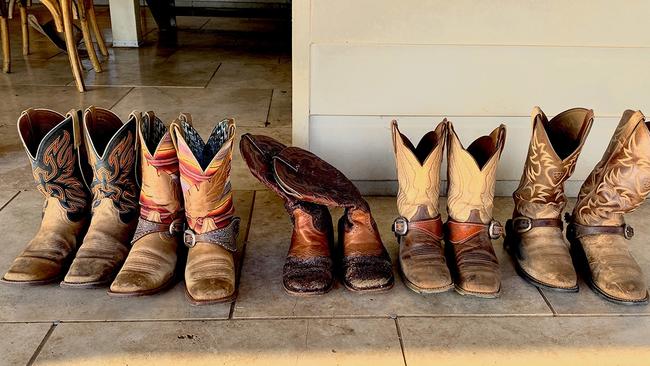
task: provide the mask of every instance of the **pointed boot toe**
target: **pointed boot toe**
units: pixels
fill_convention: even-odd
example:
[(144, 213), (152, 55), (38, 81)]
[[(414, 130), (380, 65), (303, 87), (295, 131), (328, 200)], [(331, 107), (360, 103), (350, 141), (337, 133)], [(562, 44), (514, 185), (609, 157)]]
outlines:
[(536, 265), (528, 265), (530, 263), (518, 262), (518, 265), (522, 272), (523, 277), (536, 286), (558, 291), (577, 292), (578, 288), (577, 276), (574, 267), (570, 261), (551, 261), (552, 258), (546, 258), (545, 262), (537, 262)]
[(3, 281), (30, 284), (43, 284), (55, 281), (61, 277), (61, 263), (46, 258), (28, 257), (21, 257), (23, 256), (17, 258), (2, 279)]
[(285, 263), (283, 273), (283, 285), (286, 291), (293, 295), (301, 295), (305, 296), (312, 295), (317, 295), (326, 293), (333, 287), (332, 260), (328, 257), (319, 257), (304, 259), (300, 258), (288, 257)]
[(106, 286), (111, 282), (115, 273), (115, 266), (112, 261), (100, 258), (86, 257), (88, 258), (83, 258), (76, 257), (61, 284), (62, 287), (69, 287), (90, 288)]
[(344, 272), (343, 276), (345, 286), (349, 289), (355, 291), (381, 291), (393, 288), (394, 280), (391, 262), (385, 258), (378, 256), (360, 256), (344, 258), (343, 268)]
[(599, 291), (608, 298), (625, 304), (644, 304), (648, 303), (648, 288), (645, 282), (641, 280), (628, 278), (628, 279), (613, 280), (613, 279), (603, 283), (594, 282), (594, 286), (596, 286), (598, 291)]

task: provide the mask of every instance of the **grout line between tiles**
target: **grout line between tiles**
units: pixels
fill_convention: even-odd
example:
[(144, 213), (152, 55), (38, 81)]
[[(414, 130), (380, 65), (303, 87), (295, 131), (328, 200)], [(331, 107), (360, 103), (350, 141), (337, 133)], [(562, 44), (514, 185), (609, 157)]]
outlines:
[(537, 289), (541, 296), (544, 300), (546, 304), (552, 312), (553, 314), (553, 316), (557, 316), (559, 314), (557, 312), (552, 305), (550, 301), (546, 296), (542, 289), (538, 288)]
[(44, 346), (57, 326), (59, 322), (53, 322), (45, 335), (35, 350), (33, 354), (25, 366), (29, 366), (33, 365)]
[(269, 120), (272, 103), (275, 89), (271, 89), (271, 94), (267, 111), (266, 119), (265, 120), (264, 127), (268, 127), (270, 124)]
[(222, 64), (221, 62), (220, 62), (217, 67), (212, 74), (206, 83), (203, 87), (203, 88), (207, 88), (208, 86), (211, 82), (216, 74), (219, 70)]
[[(243, 264), (247, 247), (250, 229), (252, 221), (253, 213), (255, 207), (256, 191), (252, 191), (253, 193), (248, 218), (247, 225), (245, 229), (243, 245), (241, 255), (237, 266), (236, 279), (237, 292), (240, 284), (241, 273), (243, 268)], [(233, 319), (234, 312), (237, 300), (236, 296), (234, 300), (231, 304), (229, 311), (228, 320)]]
[(132, 87), (122, 96), (114, 103), (113, 104), (109, 109), (112, 109), (129, 95), (135, 88), (136, 87)]
[(10, 204), (21, 192), (22, 191), (18, 191), (8, 200), (0, 207), (0, 211), (2, 210)]
[(405, 353), (405, 349), (402, 336), (401, 328), (399, 323), (399, 319), (396, 315), (396, 317), (394, 317), (394, 321), (397, 333), (400, 346), (403, 359), (404, 365), (407, 366), (407, 363)]

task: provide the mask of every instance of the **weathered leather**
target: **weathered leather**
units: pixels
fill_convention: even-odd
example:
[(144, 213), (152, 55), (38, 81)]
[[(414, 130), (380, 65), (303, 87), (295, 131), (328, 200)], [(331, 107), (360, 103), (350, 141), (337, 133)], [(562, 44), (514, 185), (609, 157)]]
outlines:
[(72, 264), (61, 285), (65, 287), (96, 287), (110, 284), (126, 257), (130, 248), (130, 241), (137, 223), (139, 207), (137, 202), (138, 188), (135, 177), (136, 143), (136, 117), (133, 113), (124, 124), (117, 115), (106, 109), (91, 107), (84, 112), (83, 120), (87, 158), (94, 174), (90, 186), (92, 197), (92, 216), (88, 230)]
[(341, 242), (343, 282), (348, 289), (355, 291), (379, 291), (391, 288), (394, 282), (390, 258), (382, 242), (368, 204), (362, 197), (357, 188), (338, 170), (312, 153), (296, 147), (287, 147), (273, 157), (273, 169), (275, 180), (284, 192), (300, 200), (327, 206), (344, 207), (345, 211), (339, 222), (339, 244)]
[(487, 228), (493, 220), (492, 214), (497, 165), (505, 142), (506, 134), (505, 126), (501, 125), (489, 135), (477, 138), (466, 150), (462, 145), (451, 123), (448, 121), (448, 206), (449, 220), (447, 224), (447, 242), (449, 255), (453, 258), (455, 274), (455, 290), (461, 294), (483, 297), (497, 297), (500, 292), (500, 273), (497, 260)]
[(30, 109), (23, 112), (17, 122), (18, 131), (31, 164), (33, 175), (38, 189), (44, 196), (43, 216), (39, 230), (24, 250), (14, 261), (3, 278), (3, 282), (19, 284), (45, 284), (60, 279), (63, 273), (65, 263), (74, 253), (87, 227), (90, 202), (90, 195), (84, 183), (78, 162), (79, 146), (80, 136), (74, 132), (80, 130), (79, 121), (70, 114), (66, 117), (56, 112), (45, 109)]
[(140, 210), (140, 218), (131, 242), (132, 248), (124, 264), (110, 287), (109, 295), (128, 296), (150, 295), (159, 292), (173, 281), (177, 264), (177, 252), (179, 248), (180, 236), (183, 230), (183, 201), (179, 178), (178, 158), (168, 130), (153, 112), (146, 112), (138, 124), (138, 137), (140, 145), (139, 166), (142, 185), (139, 198)]
[[(605, 226), (620, 227), (625, 224), (623, 215), (634, 210), (644, 202), (650, 192), (650, 132), (648, 124), (640, 111), (626, 110), (601, 160), (588, 177), (581, 189), (570, 222), (584, 226)], [(648, 303), (647, 283), (641, 269), (630, 253), (624, 236), (619, 233), (592, 232), (578, 238), (567, 236), (572, 243), (573, 253), (577, 260), (583, 264), (589, 275), (592, 287), (607, 299), (624, 304)]]
[[(185, 214), (188, 228), (186, 232), (198, 235), (226, 227), (233, 221), (234, 209), (230, 177), (233, 143), (235, 132), (235, 122), (231, 119), (225, 119), (216, 124), (208, 140), (204, 143), (197, 131), (191, 126), (191, 115), (182, 113), (171, 125), (170, 130), (178, 155), (181, 184), (185, 206)], [(189, 248), (185, 273), (186, 294), (192, 304), (199, 305), (230, 301), (235, 298), (235, 264), (233, 253), (221, 246), (210, 242), (197, 240), (194, 246)]]
[(333, 263), (331, 257), (331, 248), (333, 244), (333, 230), (331, 216), (326, 206), (301, 201), (286, 193), (281, 189), (275, 180), (273, 172), (273, 157), (285, 148), (285, 145), (267, 136), (244, 134), (241, 139), (240, 150), (243, 158), (254, 176), (283, 199), (293, 225), (291, 240), (283, 271), (283, 286), (288, 293), (299, 295), (313, 295), (326, 293), (333, 286)]
[(399, 130), (397, 121), (393, 121), (391, 125), (399, 189), (397, 196), (397, 203), (399, 215), (408, 221), (408, 230), (404, 236), (398, 235), (400, 270), (408, 287), (417, 292), (425, 292), (430, 293), (446, 291), (453, 288), (453, 281), (445, 259), (442, 229), (438, 206), (440, 181), (440, 171), (447, 134), (445, 120), (433, 130), (424, 135), (416, 147)]
[[(567, 202), (564, 190), (564, 183), (572, 174), (593, 121), (593, 111), (582, 108), (569, 109), (549, 120), (539, 107), (534, 107), (531, 116), (533, 130), (527, 157), (519, 186), (513, 194), (515, 208), (513, 215), (514, 224), (523, 223), (525, 219), (514, 220), (519, 217), (531, 219), (532, 227), (527, 231), (516, 230), (512, 222), (506, 225), (508, 229), (505, 245), (512, 258), (519, 273), (533, 285), (555, 290), (570, 291), (578, 291), (577, 278), (569, 251), (569, 246), (563, 235), (561, 216)], [(542, 220), (553, 220), (546, 224)]]

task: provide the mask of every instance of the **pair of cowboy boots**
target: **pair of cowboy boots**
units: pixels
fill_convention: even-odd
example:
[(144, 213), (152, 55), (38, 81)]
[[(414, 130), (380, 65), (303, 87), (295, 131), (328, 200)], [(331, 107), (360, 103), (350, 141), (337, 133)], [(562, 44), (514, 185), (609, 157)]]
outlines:
[[(502, 227), (492, 216), (497, 164), (504, 146), (506, 135), (505, 126), (501, 125), (486, 136), (479, 137), (466, 148), (462, 145), (451, 123), (445, 119), (433, 130), (424, 135), (416, 147), (399, 129), (397, 122), (392, 121), (392, 132), (399, 187), (397, 198), (399, 217), (394, 221), (393, 230), (398, 239), (400, 271), (407, 287), (419, 293), (438, 293), (454, 288), (460, 294), (488, 298), (497, 297), (500, 293), (500, 274), (498, 261), (491, 242), (502, 235)], [(446, 144), (448, 165), (448, 196), (447, 209), (449, 217), (444, 227), (438, 207), (441, 163)]]
[(137, 227), (133, 236), (131, 252), (110, 287), (109, 296), (138, 296), (155, 294), (173, 284), (179, 262), (178, 257), (183, 245), (187, 246), (185, 272), (186, 296), (193, 305), (200, 305), (229, 301), (235, 298), (235, 263), (233, 255), (237, 249), (236, 240), (239, 229), (239, 218), (235, 217), (230, 180), (230, 174), (235, 127), (233, 119), (225, 119), (215, 126), (208, 140), (204, 142), (194, 128), (189, 114), (183, 114), (171, 124), (169, 131), (153, 112), (146, 112), (138, 126), (140, 145), (140, 163), (142, 186), (139, 202), (141, 209)]
[(291, 243), (283, 271), (283, 286), (287, 293), (300, 296), (324, 294), (333, 287), (335, 265), (332, 259), (334, 244), (332, 219), (327, 207), (343, 207), (345, 211), (338, 223), (338, 253), (344, 286), (350, 290), (358, 292), (382, 291), (391, 288), (394, 283), (390, 258), (383, 244), (369, 206), (357, 189), (341, 172), (312, 153), (296, 147), (288, 147), (268, 136), (245, 134), (241, 138), (240, 148), (242, 155), (253, 175), (283, 199), (293, 225)]
[(506, 248), (513, 258), (519, 274), (536, 286), (557, 291), (576, 292), (578, 288), (575, 266), (582, 271), (591, 287), (606, 299), (620, 304), (644, 304), (648, 302), (647, 286), (642, 271), (630, 253), (625, 241), (633, 236), (633, 229), (625, 224), (623, 216), (641, 205), (650, 192), (650, 128), (641, 111), (625, 111), (604, 155), (581, 187), (572, 215), (567, 215), (568, 225), (566, 235), (570, 245), (564, 240), (561, 215), (566, 205), (564, 183), (571, 175), (593, 121), (593, 111), (582, 108), (575, 108), (563, 112), (549, 120), (537, 106), (532, 113), (533, 133), (520, 185), (513, 195), (515, 206), (513, 217), (507, 224)]
[(36, 235), (28, 244), (25, 250), (18, 256), (2, 279), (4, 283), (34, 285), (63, 280), (61, 287), (89, 288), (108, 285), (129, 251), (128, 243), (137, 223), (138, 207), (136, 198), (139, 189), (135, 177), (136, 145), (136, 117), (133, 113), (126, 123), (107, 109), (90, 107), (84, 113), (81, 122), (78, 112), (73, 110), (65, 116), (47, 109), (30, 109), (22, 112), (17, 124), (19, 134), (30, 161), (34, 178), (38, 189), (45, 197), (42, 222)]

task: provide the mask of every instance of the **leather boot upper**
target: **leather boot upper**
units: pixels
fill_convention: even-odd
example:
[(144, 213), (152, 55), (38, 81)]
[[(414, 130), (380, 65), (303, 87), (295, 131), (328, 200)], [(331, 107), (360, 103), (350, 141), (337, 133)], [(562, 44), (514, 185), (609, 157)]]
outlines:
[(536, 284), (558, 289), (577, 290), (577, 278), (569, 251), (569, 244), (564, 240), (561, 216), (567, 201), (564, 192), (564, 182), (571, 176), (593, 121), (593, 111), (582, 108), (573, 108), (559, 114), (549, 120), (537, 106), (531, 114), (533, 132), (520, 184), (513, 194), (515, 205), (513, 219), (508, 222), (508, 237), (509, 249), (521, 271)]
[(199, 134), (191, 125), (191, 115), (182, 114), (171, 126), (171, 134), (177, 150), (181, 185), (185, 207), (185, 213), (188, 229), (185, 234), (185, 244), (189, 247), (185, 272), (186, 291), (191, 302), (195, 304), (206, 304), (233, 299), (235, 291), (235, 264), (233, 254), (236, 250), (236, 239), (238, 232), (239, 219), (233, 217), (234, 210), (230, 177), (233, 143), (235, 132), (234, 120), (226, 119), (216, 124), (207, 142), (203, 142)]
[(492, 216), (497, 166), (505, 141), (506, 133), (505, 126), (501, 125), (489, 135), (477, 138), (466, 150), (462, 145), (451, 123), (449, 123), (448, 130), (448, 206), (449, 220), (446, 225), (448, 241), (450, 245), (450, 251), (455, 261), (456, 277), (456, 289), (461, 293), (489, 297), (497, 296), (500, 291), (500, 272), (497, 258), (490, 240), (498, 238), (501, 230), (499, 224), (494, 221)]
[(85, 144), (88, 162), (92, 170), (92, 181), (90, 185), (92, 196), (92, 216), (89, 228), (62, 285), (84, 287), (105, 285), (110, 283), (127, 256), (130, 246), (130, 241), (136, 226), (139, 208), (137, 198), (139, 191), (135, 178), (136, 144), (136, 116), (132, 114), (125, 124), (111, 111), (101, 108), (90, 107), (85, 111), (83, 119)]
[(15, 260), (3, 278), (6, 282), (29, 283), (46, 283), (58, 279), (62, 274), (64, 263), (76, 249), (87, 226), (90, 203), (90, 195), (84, 183), (78, 160), (80, 140), (78, 120), (75, 115), (64, 116), (56, 112), (45, 109), (30, 109), (23, 112), (17, 121), (18, 131), (32, 167), (32, 172), (38, 189), (44, 196), (43, 216), (39, 230), (24, 250)]
[(138, 132), (140, 147), (140, 162), (141, 189), (139, 198), (140, 210), (140, 218), (132, 242), (132, 248), (124, 264), (110, 288), (110, 293), (127, 294), (150, 294), (169, 284), (173, 277), (177, 261), (177, 253), (183, 220), (183, 201), (179, 178), (178, 158), (170, 134), (161, 120), (156, 117), (153, 112), (146, 112), (139, 121)]
[[(647, 302), (648, 298), (647, 284), (641, 269), (630, 253), (625, 239), (631, 239), (631, 232), (625, 224), (623, 215), (634, 210), (644, 202), (650, 192), (650, 129), (642, 113), (637, 111), (626, 110), (601, 160), (596, 166), (582, 186), (576, 206), (573, 211), (572, 222), (567, 230), (567, 237), (578, 245), (583, 253), (591, 274), (591, 279), (597, 290), (610, 299), (627, 303)], [(610, 234), (606, 231), (619, 231)]]
[(440, 184), (440, 171), (447, 134), (447, 122), (443, 121), (433, 130), (424, 135), (416, 147), (399, 130), (397, 121), (393, 121), (391, 125), (399, 188), (397, 196), (397, 205), (401, 220), (405, 220), (406, 231), (398, 232), (394, 226), (400, 248), (399, 255), (400, 269), (409, 287), (421, 292), (436, 292), (448, 290), (454, 286), (444, 255), (444, 244), (442, 234), (442, 224), (438, 207)]

